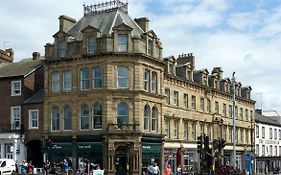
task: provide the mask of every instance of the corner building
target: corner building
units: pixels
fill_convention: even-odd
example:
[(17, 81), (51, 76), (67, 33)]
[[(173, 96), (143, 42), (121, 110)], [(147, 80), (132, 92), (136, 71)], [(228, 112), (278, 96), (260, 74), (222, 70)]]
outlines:
[[(81, 160), (87, 160), (91, 162), (100, 164), (107, 174), (114, 174), (120, 171), (125, 171), (131, 174), (141, 174), (148, 164), (156, 161), (164, 171), (164, 164), (168, 161), (174, 165), (184, 163), (186, 157), (191, 157), (196, 163), (196, 135), (200, 134), (199, 127), (202, 122), (206, 128), (215, 130), (212, 124), (213, 118), (217, 116), (225, 118), (227, 123), (224, 128), (229, 131), (231, 117), (222, 115), (224, 103), (229, 106), (231, 103), (229, 79), (220, 79), (216, 73), (209, 75), (207, 70), (197, 72), (194, 68), (194, 59), (193, 55), (189, 54), (177, 60), (173, 57), (163, 58), (161, 42), (153, 30), (149, 30), (149, 20), (145, 18), (131, 19), (127, 13), (128, 4), (118, 0), (84, 7), (84, 15), (79, 21), (63, 15), (59, 17), (59, 30), (54, 36), (54, 42), (45, 44), (45, 70), (44, 107), (44, 137), (50, 138), (55, 145), (47, 150), (47, 158), (52, 161), (60, 161), (64, 158), (68, 158), (72, 163), (72, 168), (77, 169)], [(250, 87), (248, 88), (241, 88), (238, 107), (248, 111), (248, 119), (241, 117), (241, 133), (250, 135), (251, 129), (247, 128), (251, 123), (249, 114), (254, 108), (254, 102), (250, 100)], [(200, 112), (200, 97), (205, 97), (205, 110)], [(243, 142), (243, 153), (246, 147), (250, 151), (251, 143), (250, 138), (245, 136), (248, 140), (247, 144)], [(218, 100), (220, 112), (214, 113), (215, 98)], [(219, 88), (226, 80), (228, 89), (222, 92)], [(191, 107), (183, 107), (186, 99)], [(213, 86), (201, 83), (214, 82)], [(209, 103), (210, 106), (210, 111), (206, 111)], [(191, 158), (186, 163), (191, 164)]]

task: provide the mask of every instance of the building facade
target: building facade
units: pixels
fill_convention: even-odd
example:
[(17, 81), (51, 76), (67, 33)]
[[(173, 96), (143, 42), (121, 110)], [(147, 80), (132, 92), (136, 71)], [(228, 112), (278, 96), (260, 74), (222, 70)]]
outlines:
[[(130, 19), (127, 9), (128, 4), (117, 0), (88, 6), (84, 5), (84, 16), (78, 21), (70, 17), (64, 16), (59, 16), (59, 30), (54, 36), (54, 42), (45, 44), (44, 120), (43, 125), (43, 136), (52, 140), (55, 145), (47, 150), (48, 159), (52, 161), (60, 161), (65, 157), (71, 161), (73, 170), (78, 168), (80, 160), (86, 160), (98, 164), (110, 174), (125, 171), (131, 174), (140, 174), (148, 165), (155, 161), (163, 171), (166, 164), (170, 163), (175, 167), (180, 164), (190, 165), (196, 170), (199, 166), (196, 143), (197, 137), (202, 133), (208, 134), (211, 141), (215, 138), (224, 138), (227, 142), (224, 152), (225, 161), (229, 161), (232, 150), (232, 110), (231, 79), (223, 77), (223, 72), (220, 67), (214, 68), (210, 75), (207, 69), (195, 70), (195, 58), (192, 54), (180, 55), (176, 60), (174, 56), (162, 58), (162, 45), (154, 31), (149, 29), (149, 20), (146, 18)], [(237, 160), (237, 166), (241, 169), (245, 168), (244, 164), (246, 155), (253, 150), (253, 142), (254, 102), (251, 98), (251, 87), (243, 87), (239, 81), (236, 85), (236, 104), (234, 108), (236, 112)]]
[[(40, 137), (41, 139), (40, 129), (31, 127), (33, 122), (36, 122), (37, 126), (39, 121), (39, 113), (35, 116), (28, 112), (28, 107), (25, 103), (25, 101), (35, 94), (41, 88), (43, 88), (43, 72), (43, 64), (39, 58), (39, 54), (35, 52), (33, 59), (23, 60), (19, 62), (10, 63), (0, 68), (0, 95), (1, 99), (0, 104), (0, 117), (1, 121), (0, 128), (0, 158), (8, 158), (16, 160), (20, 162), (28, 158), (28, 161), (32, 160), (36, 166), (42, 165), (42, 153), (40, 149)], [(32, 136), (30, 133), (35, 129), (35, 132)]]
[(263, 115), (261, 110), (257, 110), (256, 112), (255, 133), (255, 140), (256, 168), (256, 173), (264, 173), (266, 174), (274, 172), (276, 170), (280, 170), (281, 164), (281, 141), (280, 143), (281, 137), (281, 124), (275, 120), (274, 120), (270, 117)]

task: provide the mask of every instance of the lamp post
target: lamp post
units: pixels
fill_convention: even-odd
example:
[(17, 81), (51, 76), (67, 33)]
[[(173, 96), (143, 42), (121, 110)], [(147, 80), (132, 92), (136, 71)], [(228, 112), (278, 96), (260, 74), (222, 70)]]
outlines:
[(233, 136), (232, 141), (233, 139), (233, 153), (231, 163), (232, 164), (235, 169), (236, 167), (236, 128), (235, 117), (236, 119), (235, 112), (235, 106), (236, 102), (235, 98), (236, 88), (236, 81), (234, 76), (235, 74), (235, 72), (233, 72), (232, 77), (232, 103), (233, 103), (232, 107), (232, 111), (233, 125)]

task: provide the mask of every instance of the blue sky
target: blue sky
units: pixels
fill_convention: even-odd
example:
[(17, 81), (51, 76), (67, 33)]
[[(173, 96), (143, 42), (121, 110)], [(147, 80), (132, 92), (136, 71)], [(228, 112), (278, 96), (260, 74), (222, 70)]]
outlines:
[[(267, 110), (277, 110), (281, 111), (281, 83), (280, 79), (281, 71), (281, 0), (165, 0), (128, 0), (129, 4), (129, 14), (132, 18), (147, 17), (150, 19), (150, 29), (154, 30), (160, 39), (163, 45), (163, 52), (164, 56), (174, 55), (176, 58), (178, 54), (187, 53), (194, 53), (195, 57), (196, 69), (200, 69), (207, 68), (210, 72), (213, 67), (221, 66), (224, 72), (224, 77), (231, 77), (233, 71), (236, 71), (236, 79), (241, 82), (243, 86), (251, 86), (253, 90), (252, 96), (257, 102), (255, 107)], [(53, 0), (2, 0), (0, 8), (0, 49), (13, 47), (15, 54), (16, 61), (25, 58), (31, 57), (33, 51), (38, 51), (44, 56), (44, 45), (49, 42), (53, 42), (52, 35), (56, 33), (58, 29), (58, 17), (61, 15), (68, 15), (78, 20), (83, 16), (82, 4), (94, 4), (103, 0), (61, 0), (57, 1)]]

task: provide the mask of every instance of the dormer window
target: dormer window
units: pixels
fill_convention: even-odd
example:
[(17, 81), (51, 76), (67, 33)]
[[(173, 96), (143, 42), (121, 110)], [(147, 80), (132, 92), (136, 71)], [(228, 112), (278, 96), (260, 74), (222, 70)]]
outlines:
[(87, 39), (87, 53), (89, 54), (93, 54), (95, 50), (94, 47), (95, 49), (96, 42), (96, 38), (93, 36), (89, 36)]
[(127, 52), (128, 50), (128, 35), (124, 34), (119, 34), (118, 37), (118, 51), (121, 52)]
[(65, 41), (62, 41), (58, 42), (58, 57), (60, 58), (64, 58), (65, 56), (66, 45)]

